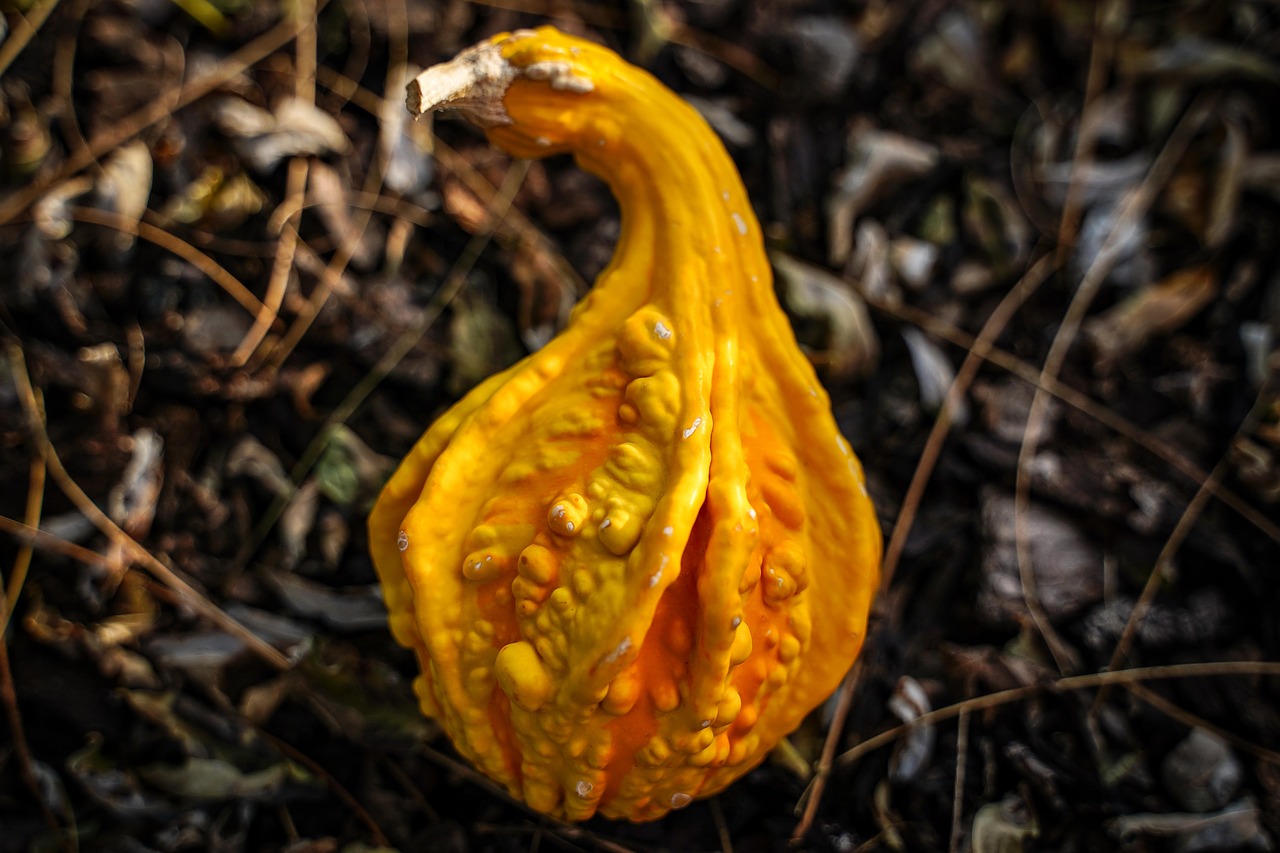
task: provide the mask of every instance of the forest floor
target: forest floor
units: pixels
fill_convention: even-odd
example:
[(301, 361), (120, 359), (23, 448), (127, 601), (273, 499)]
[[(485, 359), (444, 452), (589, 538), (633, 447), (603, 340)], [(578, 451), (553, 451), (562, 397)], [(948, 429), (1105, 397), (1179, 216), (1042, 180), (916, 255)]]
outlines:
[[(8, 0), (0, 52), (0, 406), (0, 615), (0, 851), (711, 850), (1270, 851), (1280, 842), (1280, 116), (1280, 7), (1272, 0), (1153, 2), (671, 0), (620, 5), (546, 0), (242, 3), (234, 0)], [(467, 767), (413, 702), (414, 659), (391, 640), (367, 547), (363, 518), (383, 479), (430, 421), (476, 382), (544, 344), (610, 257), (620, 220), (605, 186), (564, 159), (515, 164), (458, 120), (410, 123), (402, 105), (406, 68), (433, 65), (492, 33), (545, 23), (601, 41), (652, 72), (706, 115), (736, 161), (770, 246), (780, 298), (832, 397), (836, 419), (863, 461), (889, 548), (867, 647), (840, 695), (813, 714), (776, 755), (724, 792), (649, 824), (562, 825), (521, 808)]]

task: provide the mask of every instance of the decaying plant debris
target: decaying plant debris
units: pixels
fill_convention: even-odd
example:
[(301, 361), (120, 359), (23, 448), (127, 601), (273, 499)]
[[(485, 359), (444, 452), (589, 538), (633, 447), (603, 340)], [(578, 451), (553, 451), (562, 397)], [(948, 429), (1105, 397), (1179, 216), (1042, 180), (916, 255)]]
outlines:
[[(720, 849), (907, 850), (1273, 850), (1280, 841), (1280, 353), (1280, 22), (1272, 3), (980, 2), (521, 4), (435, 3), (153, 4), (9, 3), (0, 55), (0, 417), (5, 635), (0, 655), (0, 850)], [(403, 81), (487, 35), (547, 22), (607, 44), (648, 69), (702, 110), (736, 159), (778, 269), (783, 303), (865, 465), (886, 535), (886, 578), (868, 649), (843, 690), (770, 761), (722, 794), (649, 825), (562, 826), (524, 811), (463, 766), (417, 711), (408, 686), (415, 665), (388, 637), (362, 532), (369, 501), (425, 422), (479, 380), (547, 341), (609, 257), (619, 217), (603, 186), (563, 162), (511, 163), (460, 122), (407, 122)]]

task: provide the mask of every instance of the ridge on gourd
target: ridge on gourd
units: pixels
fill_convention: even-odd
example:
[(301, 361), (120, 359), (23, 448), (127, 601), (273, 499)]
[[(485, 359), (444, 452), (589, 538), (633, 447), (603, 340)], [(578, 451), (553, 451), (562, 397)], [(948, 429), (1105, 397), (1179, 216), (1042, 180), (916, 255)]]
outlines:
[(573, 821), (594, 815), (648, 821), (722, 788), (749, 770), (835, 688), (859, 651), (878, 574), (881, 538), (858, 462), (833, 421), (829, 403), (776, 300), (758, 225), (731, 159), (701, 116), (652, 77), (597, 45), (544, 28), (498, 36), (421, 75), (408, 89), (411, 112), (453, 107), (483, 126), (496, 145), (521, 158), (571, 152), (582, 167), (606, 180), (620, 203), (623, 225), (615, 256), (562, 332), (541, 350), (476, 387), (429, 428), (387, 484), (369, 518), (370, 548), (384, 588), (392, 632), (421, 662), (416, 695), (466, 758), (536, 810)]

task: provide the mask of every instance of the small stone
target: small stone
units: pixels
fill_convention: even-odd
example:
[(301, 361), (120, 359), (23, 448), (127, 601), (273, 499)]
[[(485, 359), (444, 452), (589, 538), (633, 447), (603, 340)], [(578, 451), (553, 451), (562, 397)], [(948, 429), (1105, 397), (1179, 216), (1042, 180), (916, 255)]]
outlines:
[(1195, 812), (1207, 812), (1222, 808), (1229, 802), (1239, 789), (1243, 774), (1241, 765), (1224, 739), (1208, 730), (1196, 728), (1167, 754), (1162, 767), (1164, 782), (1170, 794), (1183, 809)]

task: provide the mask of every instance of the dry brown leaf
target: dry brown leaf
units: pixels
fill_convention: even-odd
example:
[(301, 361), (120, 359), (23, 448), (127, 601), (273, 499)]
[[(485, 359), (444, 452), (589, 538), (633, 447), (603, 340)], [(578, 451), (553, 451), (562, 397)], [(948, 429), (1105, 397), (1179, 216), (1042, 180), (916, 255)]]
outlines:
[(1138, 351), (1152, 339), (1181, 328), (1215, 298), (1218, 292), (1218, 272), (1209, 266), (1196, 266), (1176, 272), (1162, 280), (1144, 287), (1102, 315), (1092, 319), (1085, 324), (1084, 330), (1093, 347), (1098, 370), (1103, 373), (1113, 370), (1119, 360)]
[(853, 250), (854, 226), (859, 216), (884, 195), (905, 183), (929, 172), (937, 164), (938, 152), (935, 147), (903, 135), (876, 128), (865, 122), (858, 122), (850, 132), (848, 146), (848, 164), (838, 177), (838, 185), (826, 204), (829, 221), (829, 259), (833, 266), (842, 266)]
[(813, 347), (818, 358), (832, 375), (838, 377), (863, 376), (874, 369), (879, 357), (880, 343), (865, 303), (847, 283), (833, 274), (776, 251), (769, 256), (777, 274), (777, 282), (787, 311), (794, 319), (814, 326), (813, 335), (800, 334), (801, 342)]

